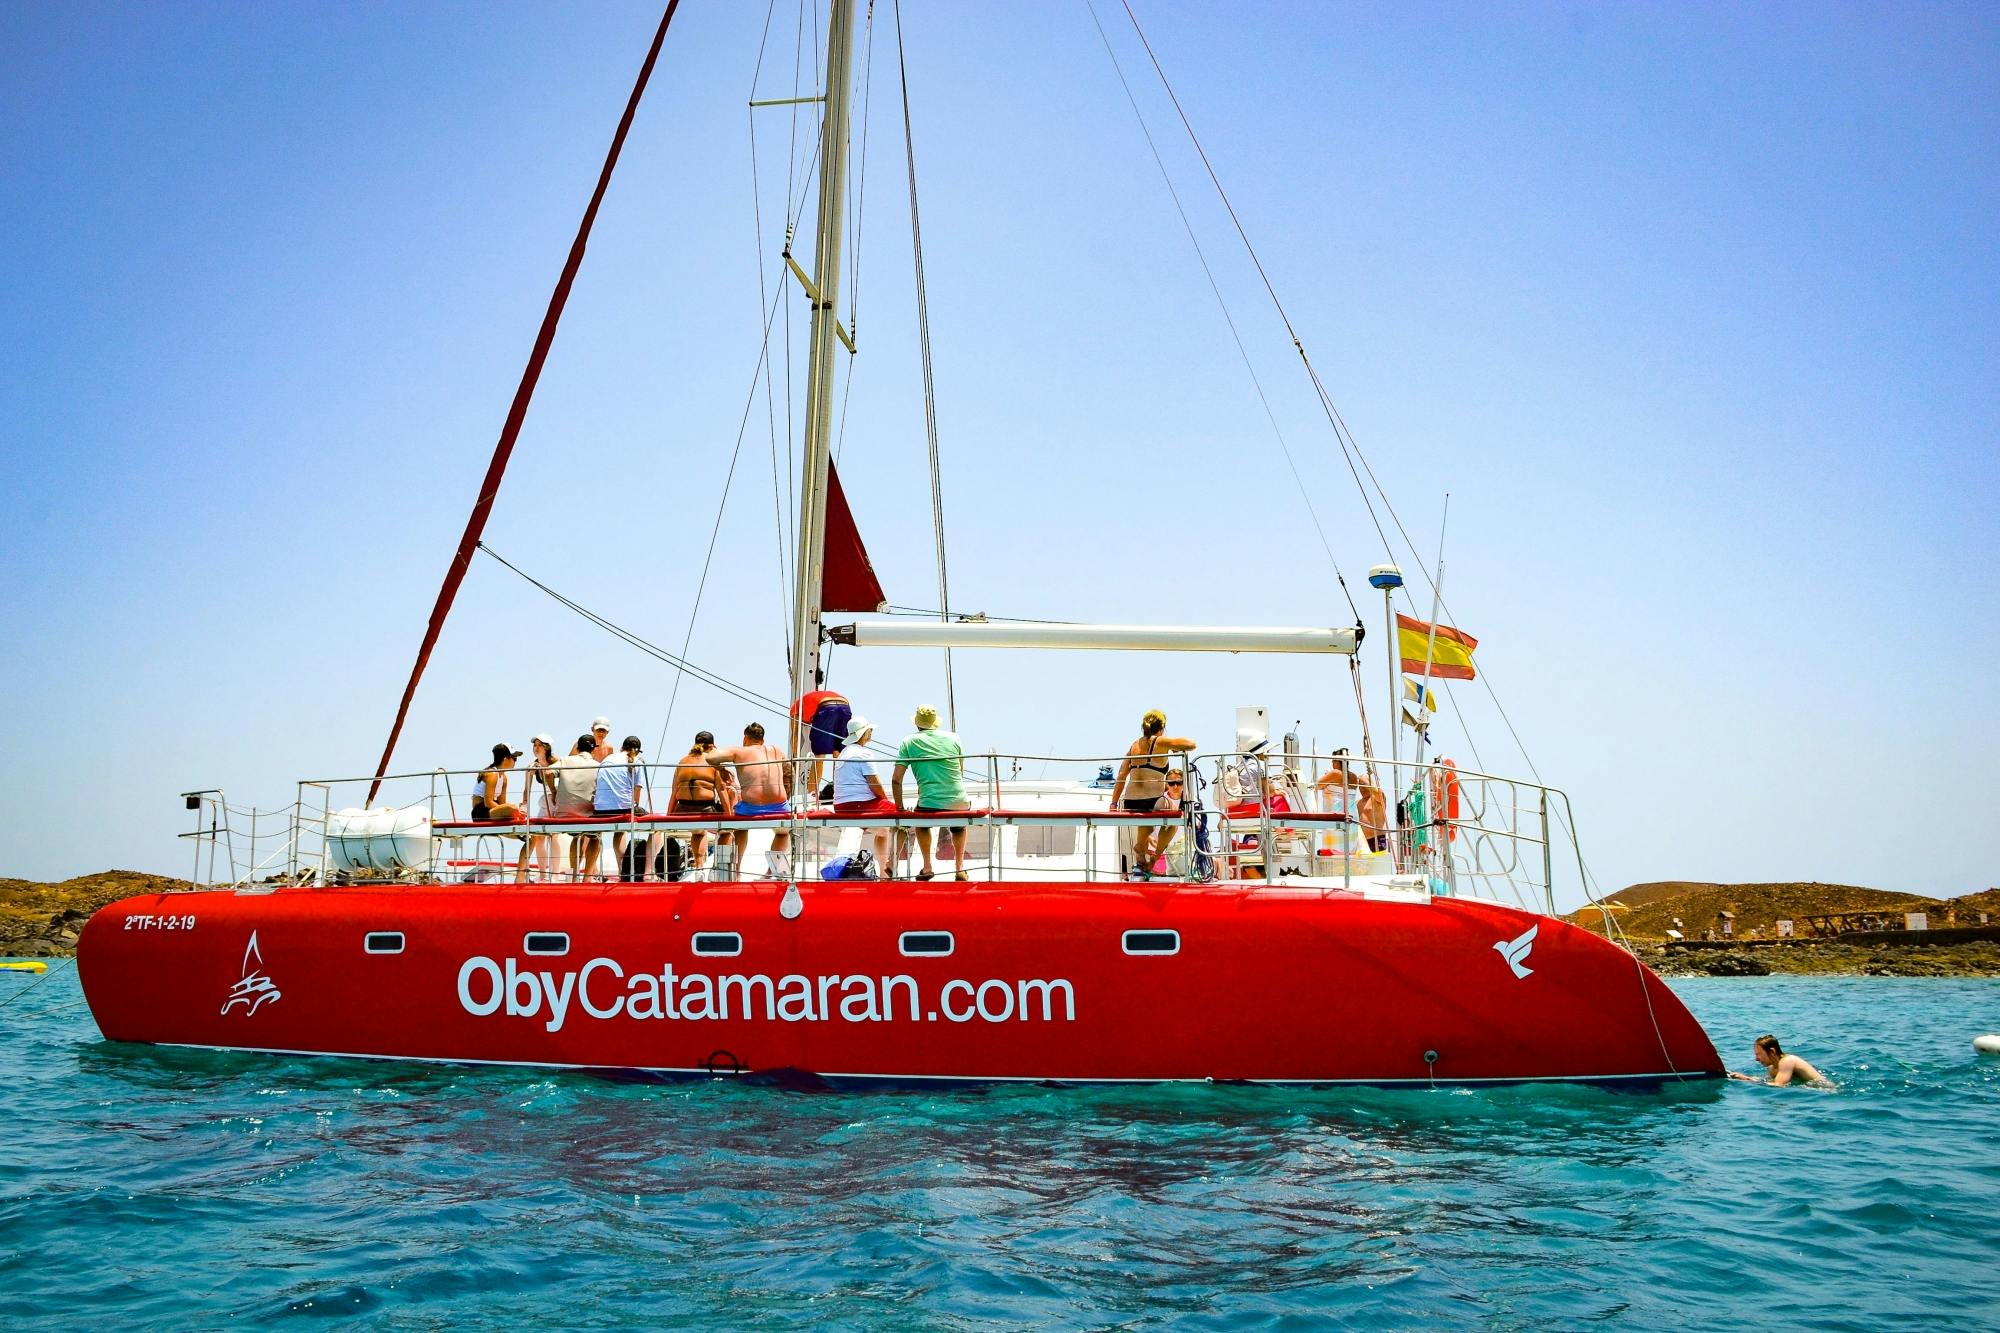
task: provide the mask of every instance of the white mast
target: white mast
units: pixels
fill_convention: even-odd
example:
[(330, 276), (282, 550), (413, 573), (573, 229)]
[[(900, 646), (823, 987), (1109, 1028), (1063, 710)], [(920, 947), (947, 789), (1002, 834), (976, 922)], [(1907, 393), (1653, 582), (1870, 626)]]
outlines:
[[(791, 668), (792, 696), (796, 699), (818, 687), (826, 507), (834, 392), (835, 341), (852, 346), (837, 317), (845, 208), (844, 197), (848, 151), (850, 72), (854, 24), (854, 0), (831, 0), (820, 155), (821, 170), (814, 274), (810, 280), (793, 265), (812, 302)], [(800, 738), (795, 735), (793, 749), (798, 752)]]

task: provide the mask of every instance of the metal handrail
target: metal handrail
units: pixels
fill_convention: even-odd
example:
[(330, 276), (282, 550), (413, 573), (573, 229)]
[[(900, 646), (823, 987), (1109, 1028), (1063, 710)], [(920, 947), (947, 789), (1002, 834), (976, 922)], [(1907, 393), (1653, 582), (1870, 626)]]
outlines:
[[(725, 815), (669, 824), (649, 818), (673, 802), (653, 797), (637, 813), (580, 823), (551, 823), (543, 816), (475, 831), (461, 827), (441, 835), (455, 839), (624, 831), (667, 834), (782, 831), (810, 839), (815, 830), (1078, 826), (1088, 830), (1174, 826), (1192, 872), (1200, 831), (1217, 835), (1209, 848), (1219, 874), (1303, 875), (1305, 884), (1352, 886), (1363, 858), (1386, 856), (1391, 871), (1440, 892), (1494, 892), (1504, 882), (1518, 898), (1526, 886), (1543, 910), (1554, 911), (1556, 863), (1552, 818), (1562, 826), (1586, 900), (1590, 895), (1569, 795), (1541, 782), (1469, 768), (1451, 769), (1468, 798), (1459, 819), (1427, 807), (1421, 823), (1403, 824), (1398, 806), (1420, 786), (1426, 801), (1446, 770), (1443, 763), (1346, 754), (1287, 753), (1274, 746), (1248, 751), (1195, 751), (1165, 755), (1165, 763), (1185, 775), (1186, 795), (1177, 811), (1131, 812), (1109, 809), (1042, 815), (1030, 806), (1005, 807), (1010, 793), (1105, 792), (1103, 783), (1080, 776), (1123, 764), (1131, 755), (986, 754), (965, 756), (967, 770), (984, 769), (972, 791), (985, 800), (984, 809), (920, 817), (907, 808), (892, 814), (838, 816), (807, 787), (814, 769), (830, 756), (786, 756), (794, 793), (787, 819), (735, 819)], [(1219, 799), (1211, 810), (1201, 797), (1205, 783), (1218, 786), (1224, 770), (1255, 760), (1266, 782), (1297, 786), (1317, 806), (1312, 774), (1337, 759), (1358, 777), (1379, 784), (1388, 806), (1384, 829), (1363, 825), (1352, 810), (1344, 820), (1328, 820), (1324, 809), (1280, 810), (1258, 790), (1254, 823)], [(327, 842), (337, 787), (374, 781), (358, 776), (302, 780), (285, 833), (290, 878), (315, 869), (323, 882), (331, 866)], [(422, 781), (426, 791), (416, 802), (437, 818), (441, 795), (448, 815), (456, 811), (454, 779), (475, 778), (489, 767), (428, 770), (389, 775), (384, 786)], [(1004, 838), (988, 835), (984, 874), (993, 880), (1046, 873), (1007, 856)], [(199, 840), (234, 839), (221, 792), (198, 793), (212, 826), (184, 836)], [(646, 792), (669, 791), (679, 757), (670, 763), (638, 763)], [(1070, 777), (1000, 777), (1008, 764), (1073, 765)], [(533, 767), (514, 766), (528, 786), (521, 804), (532, 812), (542, 786)], [(1338, 835), (1333, 852), (1311, 835), (1342, 824), (1365, 833), (1358, 848), (1352, 833)], [(1099, 849), (1087, 831), (1081, 847), (1086, 878), (1097, 877)], [(250, 859), (259, 872), (269, 860), (258, 855), (259, 829)], [(228, 842), (231, 877), (240, 879), (233, 841)], [(1369, 850), (1371, 835), (1387, 841), (1385, 853)], [(317, 858), (306, 850), (315, 831), (321, 835)], [(1319, 860), (1301, 857), (1337, 856), (1337, 868)], [(1254, 831), (1254, 848), (1235, 845)], [(1523, 845), (1541, 850), (1538, 857), (1521, 853)]]

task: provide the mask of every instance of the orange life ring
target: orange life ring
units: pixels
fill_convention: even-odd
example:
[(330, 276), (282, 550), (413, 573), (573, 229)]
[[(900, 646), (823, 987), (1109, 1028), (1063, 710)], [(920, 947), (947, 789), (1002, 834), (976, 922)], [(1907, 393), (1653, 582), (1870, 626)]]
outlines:
[(1444, 796), (1443, 804), (1448, 824), (1448, 840), (1455, 840), (1458, 832), (1457, 825), (1460, 818), (1461, 806), (1460, 784), (1454, 761), (1447, 758), (1438, 760), (1442, 772), (1441, 780)]

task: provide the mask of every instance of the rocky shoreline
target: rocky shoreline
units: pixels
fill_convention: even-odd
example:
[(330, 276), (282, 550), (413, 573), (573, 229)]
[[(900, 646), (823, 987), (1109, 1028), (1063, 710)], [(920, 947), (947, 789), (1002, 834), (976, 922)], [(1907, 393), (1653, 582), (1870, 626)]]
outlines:
[(185, 880), (130, 871), (109, 871), (52, 883), (0, 878), (0, 956), (40, 958), (72, 956), (83, 925), (99, 908), (120, 899), (141, 894), (183, 892), (196, 887)]
[[(1790, 940), (1731, 948), (1672, 947), (1658, 940), (1632, 940), (1642, 960), (1664, 977), (1729, 977), (1787, 975), (1922, 977), (2000, 977), (2000, 941), (1926, 940), (1926, 934), (1949, 935), (1941, 932), (1910, 932), (1908, 941), (1845, 943), (1834, 940)], [(0, 957), (62, 957), (72, 955), (81, 929), (93, 912), (113, 901), (138, 894), (183, 892), (196, 887), (185, 880), (130, 871), (109, 871), (53, 883), (0, 878)]]
[(1934, 944), (1919, 941), (1857, 945), (1828, 940), (1788, 942), (1777, 947), (1712, 950), (1676, 949), (1656, 943), (1634, 942), (1640, 957), (1662, 977), (1742, 977), (1788, 975), (1912, 977), (2000, 977), (2000, 944), (1988, 941)]

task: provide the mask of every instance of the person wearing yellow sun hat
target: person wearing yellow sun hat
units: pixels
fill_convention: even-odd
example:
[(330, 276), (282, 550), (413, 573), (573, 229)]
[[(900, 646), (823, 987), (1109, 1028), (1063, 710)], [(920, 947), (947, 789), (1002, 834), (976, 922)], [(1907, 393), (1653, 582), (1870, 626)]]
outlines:
[[(970, 809), (963, 781), (963, 747), (957, 734), (940, 728), (937, 708), (926, 704), (916, 710), (913, 720), (917, 730), (900, 745), (891, 779), (891, 795), (898, 809), (904, 809), (903, 782), (906, 771), (913, 774), (917, 788), (916, 814), (935, 814)], [(916, 838), (923, 866), (915, 878), (926, 881), (934, 876), (931, 827), (917, 828)], [(952, 843), (955, 880), (967, 880), (964, 862), (964, 827), (943, 830)]]

